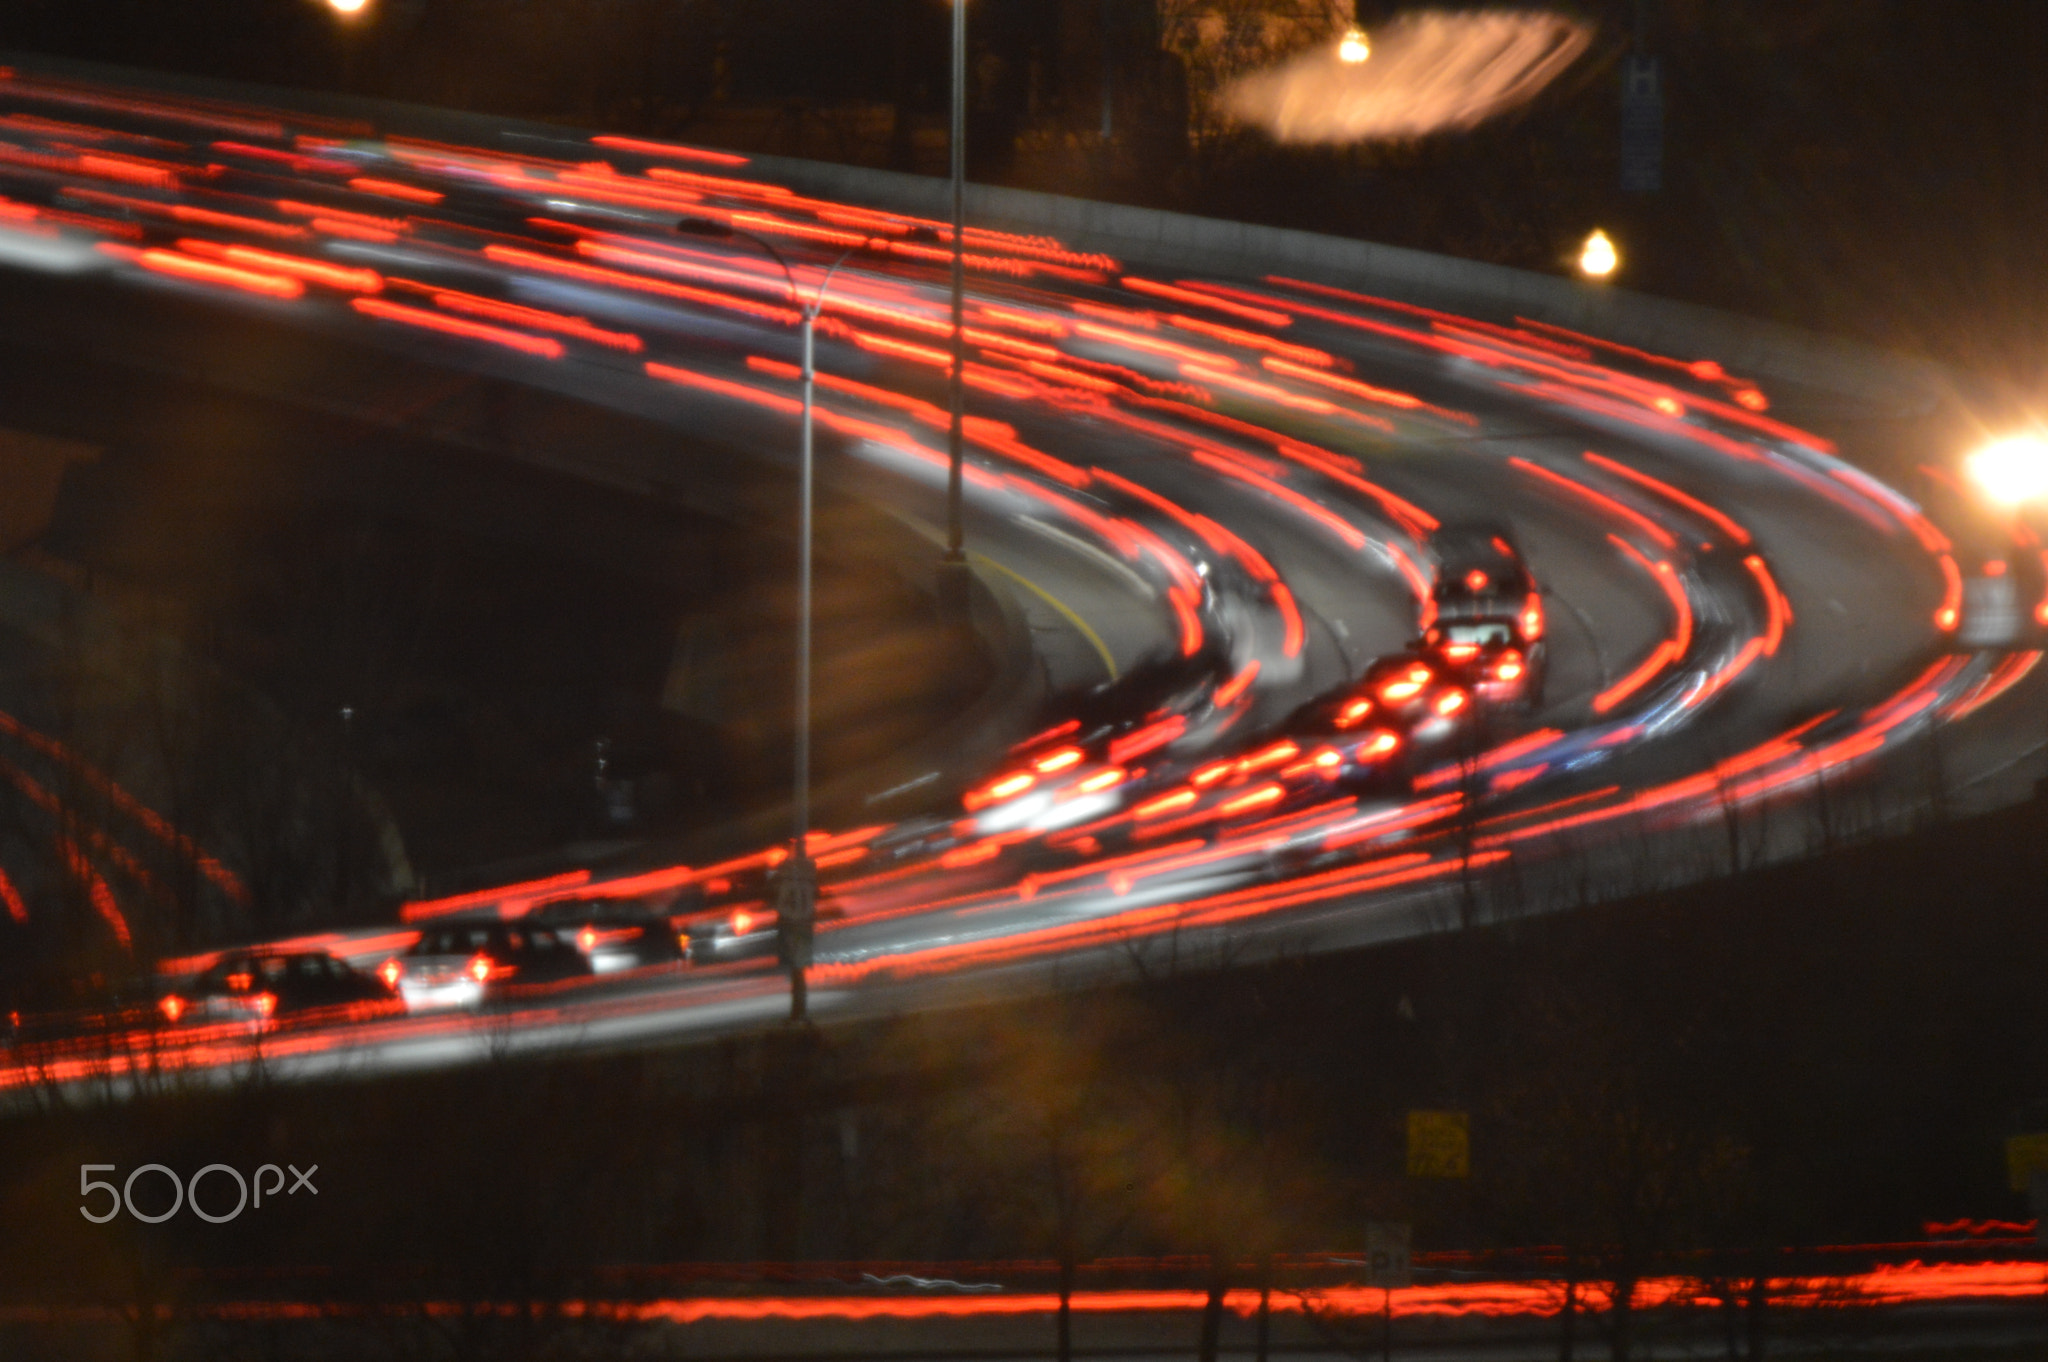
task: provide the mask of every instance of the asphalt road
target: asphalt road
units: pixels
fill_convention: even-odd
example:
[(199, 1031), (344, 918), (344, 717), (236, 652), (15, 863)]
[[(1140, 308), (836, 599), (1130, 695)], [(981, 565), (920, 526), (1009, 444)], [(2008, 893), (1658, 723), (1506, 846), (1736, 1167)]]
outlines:
[[(1499, 911), (1510, 866), (1520, 911), (1793, 854), (1887, 821), (2018, 798), (2044, 765), (2039, 641), (1965, 653), (1951, 648), (1957, 587), (1943, 532), (1825, 441), (1784, 421), (1769, 389), (1696, 356), (1656, 357), (1507, 317), (1469, 319), (1286, 279), (1167, 277), (990, 225), (969, 228), (967, 537), (981, 582), (1015, 604), (1046, 684), (1068, 690), (1126, 675), (1152, 657), (1219, 656), (1178, 737), (1135, 755), (1086, 758), (1117, 777), (1093, 802), (911, 822), (891, 818), (887, 791), (931, 779), (965, 791), (1002, 774), (1021, 714), (993, 715), (942, 754), (918, 753), (872, 772), (874, 825), (817, 834), (825, 895), (845, 912), (819, 932), (812, 1007), (826, 1021), (1126, 969), (1143, 952), (1334, 948), (1443, 928)], [(774, 244), (808, 296), (839, 252), (852, 248), (824, 300), (818, 350), (821, 478), (881, 505), (933, 542), (943, 521), (947, 228), (896, 214), (809, 199), (752, 175), (741, 156), (620, 140), (466, 148), (392, 139), (320, 119), (16, 72), (0, 80), (0, 256), (11, 345), (103, 358), (225, 389), (396, 424), (607, 483), (716, 508), (732, 459), (785, 468), (794, 456), (798, 330)], [(1508, 523), (1545, 592), (1550, 674), (1542, 706), (1421, 759), (1412, 794), (1353, 794), (1260, 767), (1298, 704), (1346, 685), (1418, 632), (1435, 564), (1434, 527), (1481, 519)], [(773, 1022), (788, 1004), (770, 958), (608, 975), (497, 1010), (268, 1033), (152, 1029), (10, 1078), (93, 1077), (148, 1053), (151, 1066), (335, 1076), (466, 1061), (509, 1050), (660, 1043)], [(412, 904), (393, 928), (320, 942), (371, 966), (401, 948), (414, 923), (457, 913), (515, 916), (559, 898), (667, 903), (681, 889), (702, 918), (757, 905), (775, 850), (740, 846), (724, 866), (663, 866), (653, 852), (450, 904)], [(688, 447), (605, 436), (582, 413), (604, 411), (686, 435)], [(450, 374), (490, 379), (490, 402), (439, 397)], [(733, 236), (679, 234), (683, 217), (723, 224)]]

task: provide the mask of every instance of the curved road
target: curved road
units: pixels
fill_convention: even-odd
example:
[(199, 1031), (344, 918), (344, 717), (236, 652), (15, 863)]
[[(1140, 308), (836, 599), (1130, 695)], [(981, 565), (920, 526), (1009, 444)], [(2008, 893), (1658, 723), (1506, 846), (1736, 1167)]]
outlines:
[[(1961, 583), (1944, 531), (1817, 438), (1775, 418), (1767, 387), (1698, 357), (1666, 358), (1532, 321), (1464, 318), (1302, 279), (1186, 277), (988, 227), (967, 230), (968, 537), (982, 582), (1015, 601), (1056, 688), (1087, 687), (1164, 657), (1200, 662), (1197, 691), (1078, 764), (1098, 784), (1056, 804), (1004, 797), (950, 819), (892, 820), (880, 772), (876, 824), (815, 835), (825, 894), (845, 912), (819, 931), (813, 1007), (827, 1019), (1128, 968), (1134, 952), (1340, 947), (1720, 871), (1838, 836), (1849, 790), (1869, 818), (1903, 815), (1942, 796), (1923, 773), (1935, 751), (1949, 786), (2028, 772), (2043, 740), (2036, 653), (1953, 650)], [(949, 228), (894, 212), (809, 198), (756, 175), (740, 155), (610, 137), (474, 148), (385, 136), (336, 120), (15, 71), (0, 76), (0, 267), (60, 340), (246, 389), (299, 380), (191, 359), (190, 336), (233, 321), (367, 357), (296, 400), (356, 410), (435, 373), (463, 372), (665, 423), (716, 454), (784, 461), (793, 448), (798, 335), (782, 272), (748, 236), (774, 241), (807, 291), (848, 247), (819, 322), (821, 474), (933, 535), (943, 519)], [(1550, 673), (1540, 713), (1491, 721), (1419, 760), (1412, 793), (1352, 794), (1318, 778), (1315, 742), (1284, 729), (1285, 716), (1403, 646), (1424, 622), (1440, 524), (1509, 521), (1546, 595)], [(603, 976), (484, 1019), (431, 1014), (307, 1032), (148, 1031), (9, 1071), (13, 1082), (198, 1065), (229, 1074), (253, 1057), (303, 1076), (470, 1060), (508, 1047), (638, 1044), (771, 1021), (787, 1006), (781, 976), (758, 960)], [(405, 909), (403, 925), (321, 943), (374, 966), (435, 918), (522, 913), (565, 898), (688, 903), (691, 915), (724, 918), (759, 907), (772, 847), (711, 866), (603, 867)], [(716, 490), (716, 457), (668, 469), (663, 452), (557, 445), (524, 454), (610, 481)], [(1013, 775), (1014, 722), (932, 774), (973, 795)], [(682, 217), (732, 228), (730, 237), (677, 232)], [(118, 890), (120, 861), (109, 854), (94, 872)]]

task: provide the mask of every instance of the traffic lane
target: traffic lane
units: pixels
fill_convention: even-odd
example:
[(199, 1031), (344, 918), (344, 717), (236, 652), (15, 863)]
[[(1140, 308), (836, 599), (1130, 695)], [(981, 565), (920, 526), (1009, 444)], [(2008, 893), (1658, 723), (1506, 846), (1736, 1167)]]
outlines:
[[(1369, 544), (1358, 548), (1336, 536), (1330, 528), (1239, 484), (1207, 476), (1184, 460), (1161, 460), (1143, 475), (1184, 506), (1221, 524), (1252, 546), (1278, 574), (1302, 620), (1297, 657), (1285, 659), (1283, 618), (1270, 593), (1257, 582), (1244, 581), (1235, 589), (1245, 602), (1245, 616), (1260, 645), (1260, 670), (1250, 686), (1257, 705), (1251, 718), (1254, 727), (1278, 720), (1304, 701), (1356, 677), (1373, 657), (1396, 650), (1416, 632), (1418, 603), (1410, 584)], [(1397, 533), (1361, 508), (1328, 498), (1321, 503), (1346, 512), (1362, 538), (1385, 543)]]
[(1473, 448), (1436, 451), (1427, 462), (1439, 466), (1410, 468), (1411, 483), (1433, 485), (1435, 502), (1465, 520), (1503, 520), (1511, 526), (1545, 598), (1549, 672), (1540, 721), (1576, 726), (1590, 718), (1592, 700), (1673, 634), (1676, 624), (1668, 597), (1658, 583), (1609, 536), (1631, 529), (1621, 521), (1603, 521), (1581, 505), (1557, 496), (1507, 463), (1510, 458), (1545, 464), (1573, 457), (1573, 443), (1551, 435), (1491, 438)]
[(1726, 551), (1760, 556), (1793, 610), (1778, 657), (1744, 681), (1744, 691), (1763, 693), (1767, 712), (1781, 719), (1830, 696), (1843, 708), (1881, 696), (1895, 675), (1943, 646), (1932, 616), (1942, 593), (1935, 561), (1895, 519), (1815, 493), (1812, 477), (1795, 477), (1763, 460), (1739, 460), (1677, 440), (1650, 437), (1622, 446), (1609, 441), (1607, 455), (1697, 497), (1733, 522), (1750, 541)]
[[(1533, 438), (1490, 441), (1482, 448), (1440, 447), (1416, 458), (1403, 470), (1403, 495), (1446, 522), (1481, 519), (1507, 521), (1521, 539), (1537, 579), (1565, 608), (1551, 644), (1551, 709), (1557, 717), (1578, 716), (1587, 700), (1607, 684), (1607, 655), (1633, 660), (1649, 652), (1674, 627), (1665, 593), (1570, 508), (1530, 494), (1524, 479), (1502, 467), (1506, 458), (1522, 455), (1563, 456), (1566, 446)], [(1304, 679), (1284, 689), (1262, 685), (1262, 717), (1275, 718), (1303, 700), (1353, 678), (1374, 658), (1402, 651), (1418, 634), (1419, 603), (1408, 583), (1369, 549), (1352, 549), (1337, 541), (1328, 526), (1315, 523), (1230, 482), (1198, 478), (1186, 465), (1169, 462), (1153, 480), (1171, 477), (1173, 496), (1249, 540), (1281, 573), (1306, 619), (1324, 625), (1308, 633)], [(1375, 538), (1400, 545), (1427, 572), (1429, 560), (1401, 530), (1376, 521), (1376, 508), (1324, 492), (1320, 504), (1348, 512), (1349, 521)]]

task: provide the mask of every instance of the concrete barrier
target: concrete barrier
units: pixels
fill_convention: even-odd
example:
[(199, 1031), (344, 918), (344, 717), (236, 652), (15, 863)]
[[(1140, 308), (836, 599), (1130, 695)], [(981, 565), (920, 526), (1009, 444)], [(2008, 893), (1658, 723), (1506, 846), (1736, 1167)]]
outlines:
[[(1937, 402), (1954, 386), (1941, 366), (1792, 327), (1598, 284), (1378, 243), (994, 186), (969, 185), (965, 200), (970, 221), (1055, 236), (1072, 249), (1109, 254), (1134, 265), (1252, 277), (1281, 274), (1508, 323), (1520, 315), (1685, 359), (1714, 358), (1733, 372), (1816, 390), (1884, 411), (1920, 412)], [(950, 217), (950, 184), (939, 178), (757, 155), (748, 169), (818, 197), (839, 197), (929, 217)]]

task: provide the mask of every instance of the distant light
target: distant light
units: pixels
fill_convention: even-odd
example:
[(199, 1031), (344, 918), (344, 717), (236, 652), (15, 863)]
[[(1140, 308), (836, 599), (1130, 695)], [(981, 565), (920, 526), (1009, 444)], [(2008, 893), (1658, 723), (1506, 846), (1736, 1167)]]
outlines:
[(1348, 64), (1361, 64), (1369, 58), (1371, 51), (1367, 36), (1361, 29), (1353, 28), (1346, 31), (1338, 45), (1338, 56), (1341, 61)]
[(1581, 273), (1589, 277), (1604, 278), (1611, 275), (1618, 266), (1620, 259), (1615, 243), (1603, 230), (1595, 229), (1585, 240), (1578, 258), (1578, 267)]
[(329, 7), (337, 13), (344, 16), (355, 16), (367, 8), (368, 0), (325, 0)]
[(1997, 440), (1973, 453), (1965, 461), (1966, 470), (1982, 491), (1993, 501), (2005, 506), (2017, 506), (2031, 501), (2048, 500), (2048, 438), (2038, 435), (2019, 435)]

